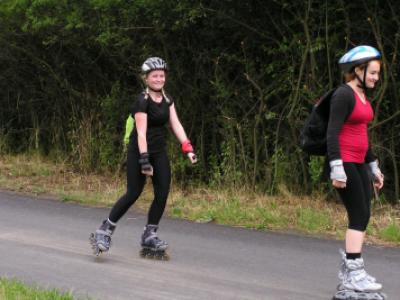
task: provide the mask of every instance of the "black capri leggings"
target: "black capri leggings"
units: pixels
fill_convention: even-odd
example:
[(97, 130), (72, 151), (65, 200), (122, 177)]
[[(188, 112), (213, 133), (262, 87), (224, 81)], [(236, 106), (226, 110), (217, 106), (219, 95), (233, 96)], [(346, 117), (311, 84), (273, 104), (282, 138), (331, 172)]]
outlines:
[(349, 224), (347, 228), (364, 232), (366, 229), (370, 218), (370, 214), (372, 191), (372, 182), (369, 175), (366, 164), (350, 163), (344, 162), (344, 169), (347, 176), (347, 181), (346, 188), (342, 189), (337, 189), (344, 204), (347, 211)]
[[(153, 174), (152, 178), (154, 194), (154, 198), (148, 214), (148, 224), (158, 225), (165, 209), (170, 187), (171, 177), (171, 173), (169, 161), (166, 151), (155, 153), (151, 153), (149, 159), (153, 167)], [(139, 159), (139, 152), (137, 148), (129, 147), (127, 159), (127, 191), (115, 204), (111, 210), (109, 217), (110, 221), (116, 223), (136, 201), (142, 192), (145, 184), (146, 176), (141, 173), (141, 168), (138, 161)]]

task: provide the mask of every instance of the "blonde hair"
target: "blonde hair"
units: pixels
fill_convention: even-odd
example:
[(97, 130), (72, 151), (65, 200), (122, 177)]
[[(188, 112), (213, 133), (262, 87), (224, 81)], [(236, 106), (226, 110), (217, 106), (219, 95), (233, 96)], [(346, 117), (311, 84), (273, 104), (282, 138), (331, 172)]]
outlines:
[[(161, 89), (161, 92), (167, 103), (170, 104), (171, 102), (170, 98), (169, 98), (165, 92), (165, 90), (163, 89)], [(144, 95), (145, 93), (144, 99), (146, 99), (147, 100), (149, 96), (149, 89), (146, 85), (146, 87), (144, 91)]]

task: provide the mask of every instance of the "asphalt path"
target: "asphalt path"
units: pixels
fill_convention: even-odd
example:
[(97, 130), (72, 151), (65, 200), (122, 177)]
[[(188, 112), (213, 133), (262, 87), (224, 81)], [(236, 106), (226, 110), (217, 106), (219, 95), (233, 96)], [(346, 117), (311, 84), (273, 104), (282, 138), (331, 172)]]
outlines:
[[(343, 242), (311, 237), (251, 230), (211, 224), (203, 224), (180, 220), (164, 218), (160, 225), (159, 236), (170, 244), (171, 261), (158, 261), (139, 258), (139, 241), (147, 216), (130, 211), (120, 221), (113, 237), (113, 245), (110, 252), (97, 258), (92, 254), (88, 239), (90, 232), (94, 231), (108, 214), (108, 209), (86, 207), (54, 200), (5, 192), (0, 192), (0, 277), (17, 278), (29, 284), (35, 284), (45, 288), (57, 288), (63, 291), (70, 291), (77, 297), (90, 297), (94, 299), (147, 299), (151, 300), (190, 299), (255, 299), (294, 300), (331, 299), (336, 289), (339, 260), (338, 250)], [(367, 270), (384, 284), (384, 291), (391, 300), (400, 299), (400, 248), (393, 248), (366, 246), (364, 252)]]

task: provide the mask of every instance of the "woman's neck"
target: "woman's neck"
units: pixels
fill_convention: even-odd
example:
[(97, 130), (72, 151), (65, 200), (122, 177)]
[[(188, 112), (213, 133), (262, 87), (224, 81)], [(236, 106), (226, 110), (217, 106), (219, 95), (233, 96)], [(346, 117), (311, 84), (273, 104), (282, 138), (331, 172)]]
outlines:
[(359, 87), (357, 79), (356, 79), (347, 83), (358, 95), (362, 102), (365, 102), (366, 96), (365, 97), (365, 92), (363, 88)]
[(364, 94), (364, 89), (361, 87), (359, 87), (359, 83), (358, 83), (357, 79), (353, 80), (352, 80), (346, 84), (350, 85), (353, 90), (354, 90), (359, 94), (364, 95), (365, 93)]
[(153, 100), (157, 101), (161, 101), (163, 96), (161, 90), (160, 92), (151, 90), (150, 88), (148, 91), (148, 93)]

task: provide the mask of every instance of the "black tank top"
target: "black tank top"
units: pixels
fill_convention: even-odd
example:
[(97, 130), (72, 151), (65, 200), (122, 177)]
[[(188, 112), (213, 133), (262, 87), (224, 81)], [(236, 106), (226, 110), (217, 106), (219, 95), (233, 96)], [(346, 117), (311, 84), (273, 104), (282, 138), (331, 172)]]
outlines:
[[(149, 95), (146, 100), (144, 93), (141, 93), (133, 105), (131, 112), (133, 117), (138, 112), (142, 112), (147, 114), (147, 133), (146, 135), (148, 150), (149, 153), (154, 153), (163, 151), (166, 149), (166, 145), (168, 130), (166, 127), (169, 121), (169, 115), (170, 117), (169, 109), (173, 102), (171, 98), (168, 95), (168, 101), (164, 96), (160, 103), (155, 102)], [(137, 135), (137, 131), (136, 126), (130, 137), (130, 147), (133, 147), (134, 149), (138, 149)]]

